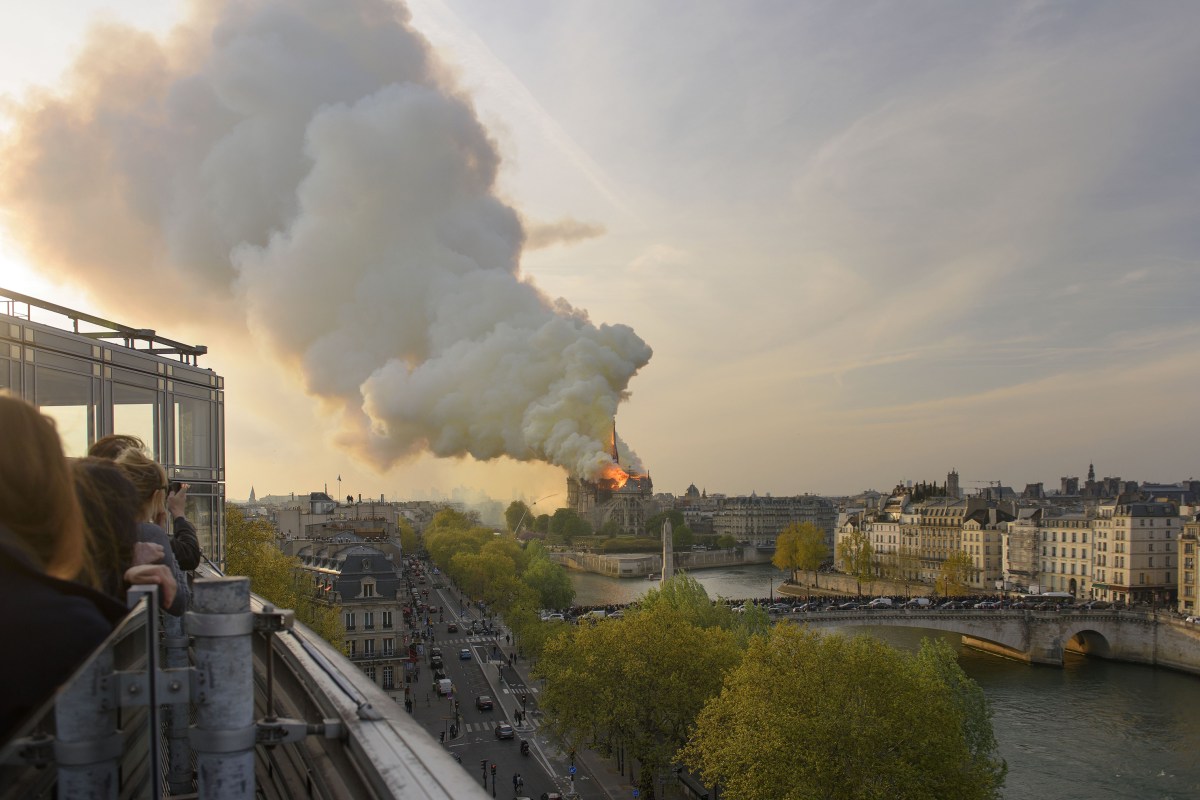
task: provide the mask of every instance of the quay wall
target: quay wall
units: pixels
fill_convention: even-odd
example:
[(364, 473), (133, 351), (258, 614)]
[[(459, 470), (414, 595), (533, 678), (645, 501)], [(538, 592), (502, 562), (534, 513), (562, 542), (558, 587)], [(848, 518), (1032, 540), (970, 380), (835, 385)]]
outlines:
[[(570, 570), (583, 571), (618, 578), (638, 578), (645, 579), (648, 575), (661, 574), (663, 566), (661, 554), (652, 553), (622, 554), (603, 554), (579, 552), (550, 552), (550, 559)], [(771, 552), (761, 552), (752, 548), (736, 548), (727, 550), (707, 551), (685, 551), (674, 554), (674, 569), (688, 571), (703, 569), (769, 563), (771, 559)]]

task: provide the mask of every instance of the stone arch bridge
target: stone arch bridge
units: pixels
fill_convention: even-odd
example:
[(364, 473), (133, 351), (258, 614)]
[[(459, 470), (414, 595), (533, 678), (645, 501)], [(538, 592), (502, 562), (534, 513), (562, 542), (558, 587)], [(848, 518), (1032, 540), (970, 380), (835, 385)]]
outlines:
[(937, 630), (960, 634), (964, 645), (1026, 662), (1062, 666), (1064, 653), (1074, 652), (1096, 657), (1171, 668), (1200, 675), (1200, 624), (1188, 623), (1171, 614), (1134, 611), (1090, 610), (1035, 611), (1023, 610), (927, 610), (908, 609), (880, 610), (873, 609), (849, 612), (832, 611), (789, 615), (795, 622), (818, 628), (858, 626), (884, 626)]

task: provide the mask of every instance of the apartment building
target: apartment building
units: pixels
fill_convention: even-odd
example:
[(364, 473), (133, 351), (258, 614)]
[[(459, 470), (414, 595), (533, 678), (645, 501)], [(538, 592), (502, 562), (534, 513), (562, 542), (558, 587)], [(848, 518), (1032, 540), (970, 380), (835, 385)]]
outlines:
[(825, 532), (827, 545), (832, 553), (834, 546), (834, 535), (837, 519), (837, 509), (829, 499), (814, 495), (805, 495), (781, 497), (761, 496), (751, 495), (717, 499), (717, 507), (713, 514), (713, 531), (717, 536), (730, 535), (739, 542), (764, 549), (774, 548), (777, 535), (792, 524), (808, 522), (813, 524)]
[(1093, 593), (1096, 598), (1112, 601), (1174, 604), (1178, 593), (1178, 541), (1183, 528), (1174, 503), (1121, 502), (1110, 506), (1102, 506), (1095, 524), (1094, 546), (1096, 562), (1094, 568)]

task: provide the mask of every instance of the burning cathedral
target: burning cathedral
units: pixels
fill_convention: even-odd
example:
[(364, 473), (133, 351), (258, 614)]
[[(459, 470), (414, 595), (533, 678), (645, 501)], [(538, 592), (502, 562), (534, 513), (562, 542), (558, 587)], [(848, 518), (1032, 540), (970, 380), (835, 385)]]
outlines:
[(622, 535), (644, 535), (646, 520), (660, 510), (653, 498), (652, 481), (648, 471), (644, 474), (621, 466), (617, 446), (616, 426), (614, 421), (612, 439), (612, 465), (606, 465), (599, 477), (594, 481), (570, 474), (567, 479), (568, 506), (591, 524), (597, 532), (609, 522), (615, 522)]

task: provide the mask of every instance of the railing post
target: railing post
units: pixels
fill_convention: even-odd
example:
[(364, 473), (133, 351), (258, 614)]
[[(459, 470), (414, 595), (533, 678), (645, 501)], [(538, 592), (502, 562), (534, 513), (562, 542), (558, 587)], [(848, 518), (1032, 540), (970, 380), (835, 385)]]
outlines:
[(251, 800), (255, 795), (254, 752), (256, 729), (254, 716), (252, 646), (253, 617), (249, 609), (250, 588), (248, 579), (243, 576), (197, 580), (194, 584), (191, 610), (187, 615), (188, 633), (195, 638), (195, 679), (192, 695), (196, 711), (196, 723), (191, 732), (191, 745), (196, 752), (199, 796), (229, 800)]
[(89, 664), (76, 680), (68, 684), (61, 690), (55, 708), (56, 737), (55, 756), (57, 766), (58, 798), (97, 800), (117, 798), (119, 786), (119, 759), (123, 751), (123, 740), (116, 728), (114, 698), (110, 688), (115, 680), (113, 673), (113, 655), (111, 649), (103, 648), (94, 654)]
[[(168, 744), (168, 763), (167, 782), (171, 795), (182, 795), (193, 792), (193, 777), (191, 761), (191, 750), (188, 743), (189, 707), (187, 703), (177, 703), (166, 707), (166, 725)], [(185, 669), (189, 666), (188, 647), (188, 638), (184, 630), (182, 618), (163, 614), (165, 662), (166, 669)]]

